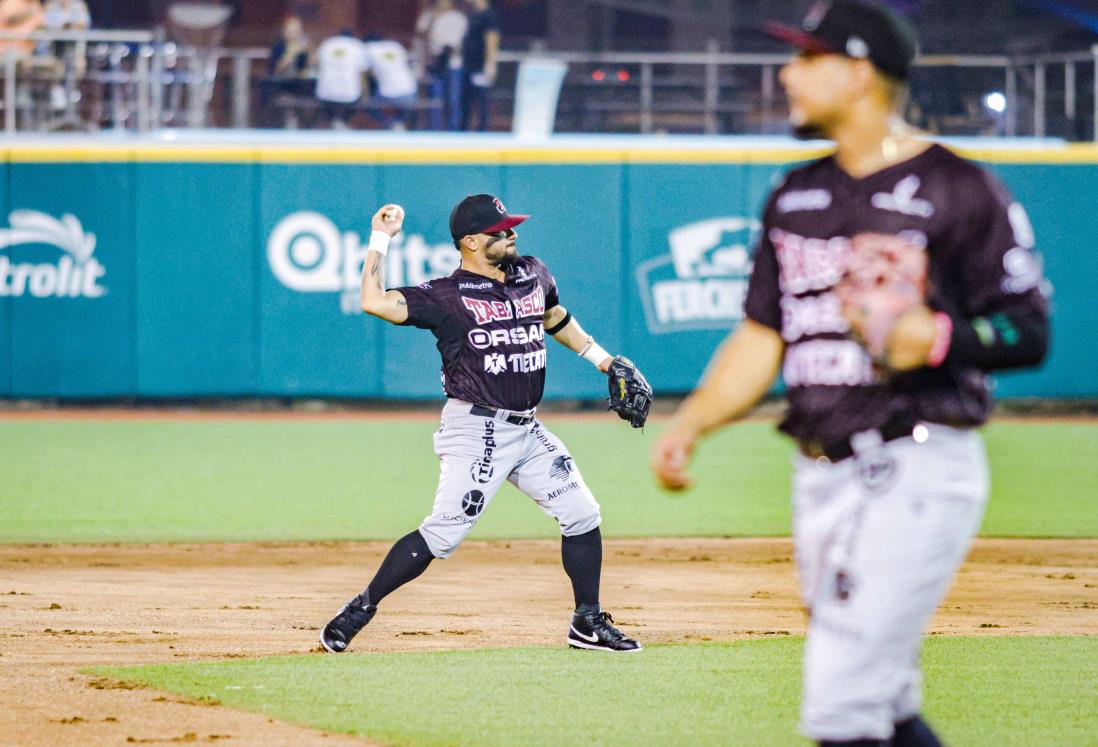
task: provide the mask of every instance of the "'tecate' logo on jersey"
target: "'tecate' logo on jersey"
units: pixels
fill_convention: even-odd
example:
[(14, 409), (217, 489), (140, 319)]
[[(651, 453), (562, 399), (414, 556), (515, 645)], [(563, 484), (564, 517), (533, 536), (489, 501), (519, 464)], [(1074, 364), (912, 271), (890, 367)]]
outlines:
[(692, 224), (672, 230), (668, 237), (671, 253), (651, 259), (637, 266), (636, 275), (642, 298), (648, 330), (653, 334), (702, 329), (728, 329), (743, 317), (742, 309), (752, 262), (748, 249), (761, 225), (757, 220), (739, 217), (723, 217)]
[(505, 356), (499, 353), (485, 354), (484, 363), (484, 370), (488, 373), (495, 375), (502, 373), (507, 369), (507, 364)]
[(96, 247), (96, 235), (85, 231), (76, 216), (67, 213), (58, 219), (44, 213), (32, 210), (14, 210), (9, 217), (10, 228), (0, 229), (0, 251), (16, 246), (33, 245), (53, 247), (63, 253), (56, 262), (36, 262), (14, 263), (6, 256), (0, 256), (0, 297), (69, 298), (99, 298), (107, 292), (98, 282), (105, 274), (106, 270), (92, 255)]

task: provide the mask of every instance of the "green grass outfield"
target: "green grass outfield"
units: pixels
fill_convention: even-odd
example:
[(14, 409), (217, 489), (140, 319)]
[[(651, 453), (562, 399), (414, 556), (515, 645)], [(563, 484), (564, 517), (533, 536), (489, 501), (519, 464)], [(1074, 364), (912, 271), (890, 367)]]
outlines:
[[(438, 462), (431, 450), (431, 421), (307, 420), (210, 420), (62, 421), (0, 420), (0, 542), (121, 542), (277, 540), (392, 539), (416, 526), (432, 505)], [(705, 443), (696, 462), (697, 489), (673, 498), (655, 488), (647, 466), (648, 452), (660, 426), (636, 432), (608, 415), (604, 422), (548, 418), (545, 423), (565, 440), (603, 507), (605, 535), (612, 537), (661, 536), (773, 536), (789, 534), (789, 459), (793, 447), (766, 422), (748, 422), (723, 431)], [(986, 429), (994, 479), (993, 497), (982, 533), (991, 536), (1098, 537), (1098, 423), (1010, 421)], [(489, 508), (472, 538), (556, 538), (558, 528), (530, 501), (507, 484)]]
[[(796, 732), (802, 639), (782, 638), (727, 643), (654, 646), (640, 654), (616, 656), (572, 651), (562, 647), (418, 653), (323, 655), (95, 669), (95, 673), (167, 690), (331, 732), (351, 733), (396, 745), (746, 745), (803, 745)], [(1098, 638), (950, 638), (930, 638), (923, 654), (929, 697), (924, 711), (948, 744), (993, 747), (1094, 744), (1098, 695)]]

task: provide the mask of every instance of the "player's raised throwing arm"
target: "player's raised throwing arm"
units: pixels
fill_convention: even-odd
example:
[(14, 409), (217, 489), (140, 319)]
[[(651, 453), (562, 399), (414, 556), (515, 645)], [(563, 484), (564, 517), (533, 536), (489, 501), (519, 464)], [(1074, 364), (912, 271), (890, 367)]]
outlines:
[(384, 286), (384, 271), (385, 259), (391, 238), (402, 230), (404, 211), (399, 205), (389, 204), (379, 209), (372, 219), (372, 231), (367, 256), (364, 263), (361, 287), (361, 305), (365, 312), (395, 324), (404, 323), (408, 318), (407, 303), (402, 293), (395, 290), (385, 291)]

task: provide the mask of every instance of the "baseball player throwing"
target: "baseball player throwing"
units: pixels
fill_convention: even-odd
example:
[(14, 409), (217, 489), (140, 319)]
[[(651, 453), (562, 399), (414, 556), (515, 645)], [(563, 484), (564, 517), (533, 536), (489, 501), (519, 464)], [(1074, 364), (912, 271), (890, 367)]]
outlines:
[(559, 301), (555, 280), (541, 260), (516, 254), (516, 226), (529, 216), (509, 214), (498, 198), (484, 194), (466, 197), (450, 214), (450, 231), (461, 257), (461, 267), (450, 276), (414, 286), (385, 291), (383, 272), (389, 242), (402, 228), (405, 212), (397, 205), (384, 205), (372, 219), (372, 233), (362, 279), (361, 300), (364, 311), (392, 323), (429, 329), (437, 339), (447, 400), (433, 445), (442, 465), (433, 510), (417, 529), (396, 542), (367, 588), (349, 601), (323, 629), (319, 640), (328, 652), (341, 653), (374, 615), (385, 596), (423, 573), (434, 558), (448, 558), (467, 536), (505, 480), (513, 483), (558, 522), (562, 535), (562, 561), (573, 587), (576, 605), (566, 642), (576, 648), (615, 652), (641, 651), (641, 645), (618, 630), (598, 603), (602, 555), (600, 508), (565, 445), (538, 420), (534, 411), (542, 396), (546, 363), (545, 336), (550, 335), (609, 375), (610, 407), (635, 427), (643, 426), (651, 403), (651, 388), (629, 360), (611, 356), (590, 337)]
[(793, 482), (793, 535), (800, 586), (810, 615), (803, 671), (802, 732), (822, 745), (894, 745), (926, 747), (941, 744), (920, 715), (921, 681), (918, 659), (922, 631), (947, 589), (981, 522), (989, 488), (987, 462), (976, 428), (987, 419), (991, 406), (986, 371), (1036, 365), (1044, 358), (1049, 336), (1045, 283), (1026, 211), (986, 172), (947, 150), (915, 137), (895, 116), (917, 48), (908, 25), (874, 3), (839, 0), (817, 4), (800, 29), (773, 27), (772, 32), (802, 50), (780, 73), (795, 128), (836, 141), (835, 154), (792, 171), (768, 200), (745, 304), (745, 321), (717, 352), (696, 391), (684, 401), (652, 452), (653, 469), (665, 488), (687, 487), (686, 465), (699, 437), (747, 413), (782, 371), (790, 405), (780, 428), (798, 443)]

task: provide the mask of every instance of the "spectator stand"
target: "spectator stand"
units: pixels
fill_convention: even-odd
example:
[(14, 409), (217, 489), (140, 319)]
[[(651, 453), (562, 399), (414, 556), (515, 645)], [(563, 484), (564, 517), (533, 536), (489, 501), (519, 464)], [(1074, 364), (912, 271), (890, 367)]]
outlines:
[[(530, 58), (560, 60), (568, 65), (556, 118), (556, 132), (739, 134), (774, 134), (786, 131), (785, 112), (776, 76), (787, 56), (725, 53), (714, 50), (690, 54), (500, 52), (499, 81), (494, 90), (495, 131), (510, 131), (516, 70), (521, 62)], [(23, 88), (31, 85), (15, 54), (0, 54), (4, 131), (111, 128), (141, 132), (168, 126), (193, 127), (196, 121), (244, 128), (257, 126), (257, 90), (266, 84), (265, 62), (270, 54), (265, 48), (199, 49), (166, 41), (164, 33), (91, 31), (31, 34), (30, 40), (88, 42), (87, 74), (81, 79), (66, 78), (66, 109), (43, 116), (33, 111), (33, 99)], [(914, 74), (912, 107), (916, 123), (942, 135), (964, 134), (1049, 137), (1098, 141), (1098, 49), (1031, 56), (936, 56), (920, 58)], [(319, 107), (313, 96), (314, 80), (305, 77), (295, 90), (280, 91), (272, 100), (276, 127), (311, 125)], [(937, 75), (952, 76), (955, 101), (939, 102), (926, 94), (942, 88), (937, 82)], [(418, 125), (438, 106), (422, 87), (413, 111)], [(355, 105), (356, 111), (368, 112), (379, 104), (367, 97)], [(0, 31), (0, 40), (26, 40), (28, 35)]]

